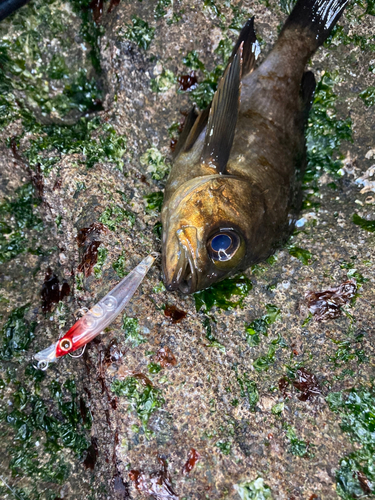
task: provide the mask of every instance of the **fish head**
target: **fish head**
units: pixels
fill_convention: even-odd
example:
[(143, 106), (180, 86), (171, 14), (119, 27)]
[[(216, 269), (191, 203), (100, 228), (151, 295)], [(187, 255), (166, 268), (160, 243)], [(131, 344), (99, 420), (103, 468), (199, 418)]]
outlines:
[(163, 269), (165, 285), (168, 290), (179, 290), (184, 293), (192, 293), (205, 288), (222, 279), (246, 267), (252, 252), (252, 242), (254, 235), (261, 227), (263, 208), (258, 199), (254, 203), (251, 187), (247, 181), (233, 176), (221, 175), (210, 175), (192, 179), (184, 183), (170, 196), (166, 198), (162, 212), (163, 236)]

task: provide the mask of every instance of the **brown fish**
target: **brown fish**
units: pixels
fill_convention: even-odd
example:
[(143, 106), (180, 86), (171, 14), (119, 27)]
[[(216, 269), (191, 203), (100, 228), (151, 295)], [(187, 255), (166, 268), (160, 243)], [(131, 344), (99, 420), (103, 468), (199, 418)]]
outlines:
[(312, 55), (326, 39), (345, 8), (347, 0), (299, 0), (287, 20), (273, 49), (260, 66), (255, 69), (258, 46), (253, 26), (253, 18), (244, 25), (209, 109), (198, 114), (192, 109), (176, 148), (173, 167), (167, 182), (162, 213), (163, 235), (163, 268), (165, 284), (168, 290), (180, 289), (183, 293), (191, 293), (204, 288), (269, 256), (292, 229), (301, 203), (300, 186), (306, 162), (304, 131), (315, 88), (315, 79), (312, 72), (305, 72), (305, 66)]

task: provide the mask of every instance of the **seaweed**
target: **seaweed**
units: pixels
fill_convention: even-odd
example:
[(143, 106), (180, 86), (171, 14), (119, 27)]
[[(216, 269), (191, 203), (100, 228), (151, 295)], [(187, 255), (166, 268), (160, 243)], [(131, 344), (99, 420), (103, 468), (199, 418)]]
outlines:
[(242, 500), (272, 500), (272, 494), (271, 490), (268, 485), (265, 484), (263, 478), (259, 477), (252, 481), (247, 481), (234, 486)]
[(308, 163), (304, 178), (305, 183), (314, 183), (325, 171), (338, 179), (339, 172), (343, 164), (340, 157), (334, 158), (338, 153), (342, 141), (352, 141), (352, 131), (350, 118), (343, 120), (337, 118), (335, 104), (337, 100), (337, 96), (333, 90), (334, 85), (337, 81), (337, 77), (325, 72), (316, 87), (312, 108), (310, 112), (308, 124), (306, 131), (306, 137), (307, 155)]
[(133, 25), (127, 25), (127, 29), (123, 36), (130, 41), (137, 44), (141, 48), (144, 50), (148, 49), (154, 37), (155, 28), (150, 27), (148, 23), (136, 16), (132, 16), (131, 20)]
[(147, 150), (140, 158), (140, 163), (143, 165), (148, 166), (147, 171), (151, 173), (152, 178), (156, 180), (162, 180), (166, 176), (169, 171), (170, 167), (166, 164), (165, 157), (161, 154), (157, 148), (153, 147)]
[(112, 267), (115, 271), (116, 273), (121, 279), (125, 277), (127, 273), (125, 270), (125, 253), (123, 250), (122, 252), (116, 260), (112, 265)]
[(352, 218), (352, 220), (355, 224), (360, 226), (360, 227), (366, 231), (371, 232), (375, 232), (375, 221), (373, 220), (369, 220), (361, 218), (358, 214), (354, 214)]
[(219, 309), (229, 310), (238, 306), (242, 307), (246, 297), (252, 288), (252, 283), (247, 276), (242, 274), (219, 282), (204, 290), (194, 293), (194, 298), (197, 313), (204, 307), (206, 312), (207, 312), (215, 306)]
[(143, 343), (148, 341), (142, 336), (140, 332), (138, 320), (135, 318), (130, 318), (125, 315), (123, 317), (122, 329), (124, 330), (125, 334), (125, 341), (132, 344), (132, 347), (136, 347)]
[(115, 379), (111, 385), (111, 389), (117, 396), (127, 398), (129, 405), (129, 411), (133, 409), (137, 415), (142, 424), (146, 437), (151, 437), (153, 433), (148, 427), (148, 423), (151, 416), (155, 411), (163, 406), (164, 400), (159, 389), (155, 388), (152, 384), (143, 384), (141, 380), (133, 376), (129, 376), (122, 380)]
[(0, 336), (2, 343), (0, 350), (0, 359), (6, 360), (10, 360), (18, 356), (23, 352), (27, 350), (30, 344), (35, 337), (34, 333), (37, 323), (35, 322), (29, 322), (25, 317), (29, 309), (29, 304), (13, 309), (4, 325), (1, 329)]
[(336, 472), (337, 492), (339, 496), (345, 500), (353, 500), (360, 497), (366, 496), (375, 492), (374, 486), (375, 482), (374, 464), (375, 448), (375, 433), (374, 435), (375, 423), (374, 411), (375, 403), (375, 395), (374, 386), (369, 387), (364, 387), (352, 388), (348, 394), (342, 392), (330, 393), (326, 398), (329, 406), (332, 411), (338, 414), (341, 419), (340, 427), (348, 436), (351, 441), (357, 445), (353, 452), (350, 453), (340, 460), (340, 466)]
[(254, 320), (249, 324), (245, 325), (246, 335), (246, 339), (249, 345), (252, 347), (259, 345), (260, 341), (260, 334), (267, 336), (268, 334), (268, 326), (274, 323), (279, 318), (281, 314), (280, 309), (276, 306), (271, 304), (267, 304), (266, 306), (267, 313), (260, 318)]
[(314, 455), (311, 450), (312, 445), (310, 442), (299, 439), (293, 427), (287, 424), (286, 427), (286, 436), (289, 441), (289, 447), (288, 451), (295, 456), (310, 458), (312, 458)]

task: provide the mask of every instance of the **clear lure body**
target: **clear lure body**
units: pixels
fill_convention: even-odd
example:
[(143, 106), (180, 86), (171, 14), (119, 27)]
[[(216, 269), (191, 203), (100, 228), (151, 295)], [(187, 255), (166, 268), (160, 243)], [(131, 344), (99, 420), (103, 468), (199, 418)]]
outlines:
[(155, 256), (149, 255), (138, 264), (128, 275), (71, 327), (63, 337), (49, 347), (37, 353), (34, 357), (38, 362), (38, 368), (42, 369), (46, 369), (49, 363), (54, 361), (63, 356), (71, 353), (84, 346), (92, 340), (98, 335), (121, 313), (132, 297), (155, 260)]

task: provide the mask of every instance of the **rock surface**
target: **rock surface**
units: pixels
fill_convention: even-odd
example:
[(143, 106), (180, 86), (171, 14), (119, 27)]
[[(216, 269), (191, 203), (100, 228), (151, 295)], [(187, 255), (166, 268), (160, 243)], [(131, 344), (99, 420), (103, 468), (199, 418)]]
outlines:
[[(104, 95), (103, 110), (91, 112), (102, 120), (92, 136), (97, 144), (113, 126), (113, 137), (126, 137), (121, 168), (116, 167), (117, 156), (106, 151), (88, 168), (89, 149), (60, 152), (48, 172), (30, 162), (30, 143), (45, 131), (22, 132), (22, 119), (8, 122), (1, 134), (1, 192), (4, 214), (22, 186), (31, 182), (35, 192), (33, 211), (41, 222), (18, 229), (26, 234), (27, 248), (10, 259), (4, 258), (1, 273), (1, 304), (4, 326), (15, 309), (29, 304), (24, 317), (29, 330), (33, 321), (35, 338), (23, 349), (15, 348), (12, 355), (4, 356), (6, 328), (2, 330), (2, 425), (7, 453), (0, 468), (2, 498), (120, 499), (150, 497), (161, 499), (240, 499), (238, 485), (262, 477), (276, 499), (338, 499), (336, 475), (345, 456), (359, 447), (340, 426), (340, 418), (325, 401), (329, 394), (370, 385), (374, 377), (374, 313), (375, 273), (374, 234), (351, 222), (354, 212), (366, 219), (374, 219), (375, 194), (362, 192), (355, 179), (364, 174), (375, 162), (375, 102), (367, 107), (359, 95), (374, 84), (374, 51), (368, 46), (375, 30), (375, 18), (356, 6), (339, 22), (348, 38), (336, 36), (329, 46), (322, 48), (310, 63), (318, 80), (329, 73), (334, 79), (337, 116), (328, 108), (331, 120), (351, 118), (352, 142), (343, 142), (333, 158), (343, 157), (340, 174), (317, 170), (298, 228), (289, 245), (278, 251), (272, 262), (256, 266), (246, 273), (253, 286), (240, 307), (196, 311), (194, 298), (163, 291), (160, 261), (152, 269), (126, 310), (126, 317), (137, 321), (117, 319), (97, 341), (90, 343), (81, 359), (64, 358), (48, 368), (40, 389), (23, 374), (35, 353), (51, 344), (73, 324), (79, 308), (92, 306), (146, 255), (161, 248), (155, 228), (159, 216), (157, 210), (148, 208), (145, 196), (162, 190), (165, 179), (160, 173), (171, 161), (169, 127), (180, 123), (191, 105), (189, 92), (177, 92), (175, 78), (190, 72), (182, 59), (194, 49), (209, 72), (223, 62), (217, 50), (221, 39), (235, 40), (237, 31), (232, 28), (253, 14), (264, 57), (275, 41), (287, 7), (274, 2), (148, 1), (113, 3), (111, 13), (106, 2), (99, 22), (101, 27), (100, 50), (102, 72), (98, 78)], [(58, 453), (72, 469), (62, 480), (51, 481), (20, 465), (13, 478), (8, 467), (20, 442), (39, 450), (50, 438), (36, 422), (13, 424), (7, 406), (29, 415), (36, 403), (32, 396), (44, 400), (48, 414), (86, 434), (88, 452), (68, 445), (62, 430), (59, 438), (64, 444)], [(355, 277), (360, 293), (338, 318), (321, 323), (309, 317), (304, 298), (306, 292), (327, 290)], [(47, 389), (54, 382), (65, 383), (69, 379), (75, 380), (81, 410), (69, 416)], [(70, 285), (70, 295), (43, 312), (40, 296), (46, 274)], [(72, 27), (72, 58), (85, 60), (88, 46), (79, 33), (80, 18), (73, 15), (69, 2), (64, 8)], [(365, 496), (374, 494), (374, 483), (358, 469), (351, 474)], [(187, 313), (178, 323), (163, 313), (167, 303)], [(148, 23), (140, 41), (133, 38), (135, 17)], [(263, 317), (266, 328), (254, 341), (254, 320)], [(45, 124), (61, 122), (49, 111), (39, 119)], [(47, 462), (56, 456), (47, 451), (34, 457), (41, 464), (41, 455)], [(267, 304), (273, 305), (281, 311), (271, 320)], [(155, 29), (147, 50), (141, 44)], [(86, 405), (92, 418), (91, 431), (86, 420)], [(33, 436), (22, 439), (22, 424)], [(26, 396), (14, 396), (21, 386), (25, 387)], [(196, 72), (198, 83), (205, 79), (201, 69)], [(157, 165), (148, 159), (152, 153), (158, 155)], [(356, 35), (362, 38), (364, 46), (350, 38)], [(246, 498), (268, 498), (250, 493)], [(193, 457), (191, 470), (184, 464)], [(164, 363), (162, 349), (170, 355)], [(68, 116), (74, 123), (76, 110)]]

